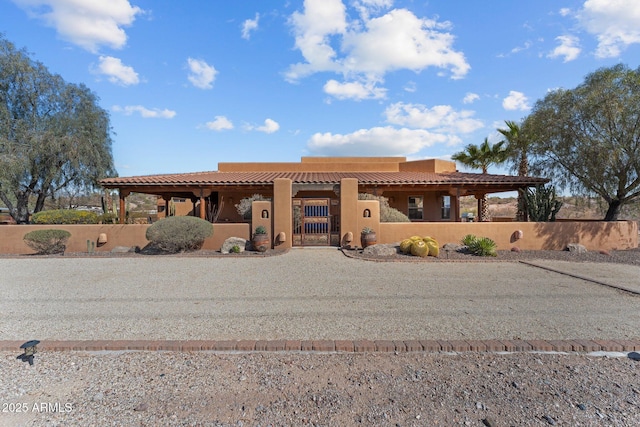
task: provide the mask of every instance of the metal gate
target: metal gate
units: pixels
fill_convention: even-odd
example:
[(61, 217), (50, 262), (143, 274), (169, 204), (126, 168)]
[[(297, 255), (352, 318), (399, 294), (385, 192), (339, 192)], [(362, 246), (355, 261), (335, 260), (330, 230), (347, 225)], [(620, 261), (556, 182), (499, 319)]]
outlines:
[(293, 228), (292, 234), (293, 238), (292, 242), (294, 246), (326, 246), (339, 244), (339, 211), (338, 200), (326, 198), (298, 198), (292, 200)]

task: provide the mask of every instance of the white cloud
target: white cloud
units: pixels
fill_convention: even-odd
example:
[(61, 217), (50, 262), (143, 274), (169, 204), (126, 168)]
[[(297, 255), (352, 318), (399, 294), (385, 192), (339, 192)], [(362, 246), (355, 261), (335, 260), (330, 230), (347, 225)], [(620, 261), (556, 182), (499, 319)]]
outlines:
[(438, 143), (456, 143), (460, 141), (452, 141), (447, 135), (432, 133), (423, 129), (398, 129), (391, 127), (376, 127), (369, 129), (362, 129), (350, 134), (317, 133), (312, 136), (306, 147), (312, 152), (319, 155), (344, 156), (395, 156), (416, 153), (422, 149)]
[(187, 60), (189, 71), (188, 80), (196, 87), (202, 89), (212, 89), (214, 80), (218, 72), (213, 65), (209, 65), (203, 60), (188, 58)]
[(510, 91), (508, 96), (503, 99), (502, 105), (504, 109), (509, 110), (516, 110), (525, 111), (531, 108), (528, 104), (528, 99), (522, 92), (514, 91)]
[(115, 49), (120, 49), (126, 44), (127, 36), (123, 28), (132, 24), (138, 14), (145, 13), (138, 7), (132, 6), (128, 0), (92, 1), (70, 0), (13, 0), (13, 2), (25, 10), (31, 16), (42, 20), (46, 25), (55, 29), (61, 38), (79, 46), (91, 52), (96, 53), (101, 45), (105, 45)]
[(530, 49), (532, 45), (532, 42), (530, 41), (525, 41), (525, 43), (521, 46), (516, 46), (509, 52), (513, 54)]
[(105, 75), (111, 83), (118, 84), (124, 86), (135, 85), (140, 82), (138, 74), (133, 68), (134, 67), (124, 65), (119, 58), (108, 56), (99, 56), (99, 65), (91, 71), (95, 73)]
[(294, 12), (289, 20), (295, 34), (295, 45), (306, 61), (289, 66), (285, 76), (289, 81), (294, 82), (309, 75), (320, 72), (333, 72), (343, 75), (347, 81), (382, 82), (385, 74), (400, 69), (408, 69), (417, 72), (429, 67), (449, 70), (453, 79), (465, 77), (470, 68), (463, 54), (453, 49), (454, 36), (449, 32), (451, 26), (448, 22), (419, 18), (407, 9), (394, 9), (380, 15), (381, 11), (392, 6), (392, 0), (358, 0), (353, 5), (359, 16), (351, 19), (342, 0), (305, 0), (303, 12)]
[(227, 117), (223, 116), (215, 116), (214, 120), (206, 123), (205, 125), (208, 129), (218, 131), (226, 130), (230, 130), (234, 128), (233, 124)]
[(640, 3), (636, 0), (588, 0), (584, 2), (583, 8), (577, 14), (578, 19), (587, 31), (597, 37), (598, 45), (595, 54), (598, 58), (618, 57), (622, 51), (632, 44), (640, 43)]
[(280, 125), (275, 121), (269, 118), (268, 118), (264, 121), (264, 125), (260, 126), (247, 125), (246, 128), (248, 130), (253, 130), (266, 133), (269, 134), (277, 132), (280, 128)]
[(165, 109), (148, 109), (140, 105), (128, 106), (123, 107), (116, 105), (112, 107), (113, 111), (122, 113), (126, 115), (131, 115), (135, 113), (139, 113), (143, 118), (156, 118), (171, 119), (176, 116), (176, 112), (171, 110)]
[(570, 15), (571, 13), (571, 9), (567, 8), (562, 8), (559, 10), (559, 14), (564, 17)]
[(475, 93), (468, 92), (463, 99), (463, 103), (466, 104), (470, 104), (474, 102), (479, 99), (480, 99), (479, 95)]
[(466, 110), (456, 111), (450, 106), (446, 105), (440, 105), (429, 108), (427, 106), (419, 104), (407, 104), (399, 102), (386, 107), (385, 114), (389, 123), (402, 126), (408, 126), (414, 128), (431, 129), (439, 133), (453, 134), (460, 133), (470, 133), (483, 127), (484, 125), (482, 121), (473, 118), (474, 112)]
[(415, 82), (413, 81), (409, 81), (404, 87), (403, 89), (407, 92), (412, 93), (416, 92), (417, 88), (417, 86)]
[(559, 43), (559, 45), (552, 52), (548, 54), (548, 57), (553, 58), (562, 57), (564, 58), (563, 62), (568, 62), (574, 60), (580, 55), (581, 49), (579, 46), (579, 39), (576, 37), (571, 35), (557, 36), (556, 39)]
[(332, 79), (325, 84), (323, 90), (328, 94), (338, 99), (351, 99), (355, 100), (372, 99), (378, 99), (385, 98), (387, 89), (376, 87), (374, 82), (368, 82), (364, 83), (358, 82), (349, 82), (341, 83)]
[(250, 39), (251, 33), (253, 31), (257, 30), (258, 28), (259, 18), (259, 14), (256, 13), (255, 18), (256, 19), (248, 19), (243, 22), (242, 29), (242, 38), (247, 40)]

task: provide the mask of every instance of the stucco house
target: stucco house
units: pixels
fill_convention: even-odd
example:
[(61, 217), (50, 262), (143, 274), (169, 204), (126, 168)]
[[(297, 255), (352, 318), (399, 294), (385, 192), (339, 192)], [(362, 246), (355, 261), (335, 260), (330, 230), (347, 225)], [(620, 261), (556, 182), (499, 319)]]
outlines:
[[(375, 216), (379, 211), (353, 212), (359, 192), (387, 197), (390, 205), (404, 213), (414, 222), (461, 222), (459, 199), (463, 196), (475, 196), (478, 200), (480, 213), (482, 209), (481, 203), (484, 195), (517, 190), (546, 183), (544, 178), (457, 172), (455, 162), (435, 159), (408, 161), (403, 157), (303, 157), (300, 162), (248, 163), (219, 163), (218, 171), (110, 178), (100, 181), (105, 188), (118, 189), (120, 197), (120, 223), (124, 222), (126, 196), (133, 192), (159, 195), (164, 202), (164, 214), (170, 211), (170, 200), (185, 201), (190, 207), (187, 213), (211, 220), (215, 210), (217, 222), (243, 222), (234, 206), (243, 198), (258, 193), (271, 200), (270, 207), (259, 213), (259, 218), (267, 220), (274, 229), (292, 237), (293, 244), (339, 244), (344, 231), (340, 228), (353, 216)], [(305, 233), (314, 230), (321, 234), (321, 238), (315, 238), (313, 232)]]

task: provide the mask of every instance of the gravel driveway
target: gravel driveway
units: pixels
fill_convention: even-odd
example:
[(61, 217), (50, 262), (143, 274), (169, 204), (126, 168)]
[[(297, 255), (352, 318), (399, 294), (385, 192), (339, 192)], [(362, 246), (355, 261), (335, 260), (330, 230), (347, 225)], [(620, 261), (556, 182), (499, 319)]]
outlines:
[[(175, 257), (0, 259), (0, 340), (35, 338), (69, 340), (109, 339), (509, 339), (637, 338), (640, 321), (639, 297), (568, 276), (515, 262), (485, 263), (376, 263), (352, 259), (333, 249), (301, 249), (278, 256), (262, 258), (179, 258)], [(623, 271), (640, 268), (636, 266), (622, 266)]]
[[(637, 295), (518, 262), (466, 263), (375, 263), (348, 258), (334, 250), (295, 250), (281, 256), (265, 258), (179, 258), (175, 257), (0, 259), (0, 340), (41, 339), (311, 339), (490, 339), (637, 338), (639, 320)], [(43, 351), (37, 354), (34, 367), (16, 360), (16, 352), (0, 352), (0, 426), (81, 426), (94, 425), (239, 426), (280, 425), (349, 426), (353, 425), (394, 426), (464, 425), (468, 426), (549, 425), (634, 426), (640, 424), (640, 393), (637, 354), (598, 357), (583, 354), (487, 353), (316, 353), (294, 352), (239, 353), (182, 352), (67, 352)], [(618, 283), (636, 278), (638, 266), (582, 265), (544, 261), (549, 266), (593, 275)]]

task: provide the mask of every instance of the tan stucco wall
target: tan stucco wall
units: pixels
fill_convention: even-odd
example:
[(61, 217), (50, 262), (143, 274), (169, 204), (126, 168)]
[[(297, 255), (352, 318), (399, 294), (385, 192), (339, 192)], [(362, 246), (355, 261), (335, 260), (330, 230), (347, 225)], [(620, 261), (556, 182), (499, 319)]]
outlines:
[[(340, 186), (340, 241), (343, 246), (359, 246), (361, 229), (359, 228), (358, 215), (358, 181), (354, 178), (342, 178)], [(352, 234), (353, 240), (349, 243), (347, 238), (348, 233)]]
[[(366, 227), (373, 229), (377, 234), (380, 222), (380, 215), (379, 202), (375, 200), (358, 200), (357, 205), (357, 215), (358, 225), (357, 229), (358, 233), (354, 234), (359, 241), (362, 230)], [(369, 210), (370, 217), (364, 217), (365, 210)]]
[(292, 247), (292, 180), (283, 178), (276, 178), (274, 182), (273, 215), (273, 233), (271, 236), (273, 242), (274, 237), (283, 232), (285, 236), (285, 241), (280, 243), (276, 248), (279, 249), (287, 249)]
[[(638, 247), (638, 223), (634, 221), (605, 222), (599, 221), (575, 222), (517, 222), (505, 223), (501, 222), (469, 223), (446, 223), (440, 222), (418, 223), (380, 223), (377, 243), (391, 243), (398, 242), (413, 235), (430, 236), (436, 239), (440, 245), (450, 242), (459, 243), (466, 234), (473, 234), (479, 237), (489, 237), (495, 241), (499, 249), (508, 250), (515, 246), (524, 250), (565, 250), (567, 243), (579, 243), (583, 245), (589, 250), (620, 250)], [(516, 230), (522, 230), (523, 238), (516, 241), (511, 238)]]
[(415, 172), (430, 172), (434, 173), (455, 172), (456, 168), (455, 162), (437, 159), (431, 159), (407, 162), (405, 157), (302, 157), (300, 162), (247, 163), (239, 162), (222, 162), (218, 164), (218, 171), (223, 172), (275, 171), (284, 172), (370, 172), (377, 171), (396, 172), (400, 171)]
[[(12, 225), (0, 226), (0, 254), (29, 254), (34, 252), (23, 242), (24, 235), (31, 231), (38, 229), (61, 229), (69, 231), (71, 235), (67, 245), (67, 252), (87, 252), (87, 239), (96, 243), (95, 252), (109, 252), (116, 246), (138, 246), (142, 248), (148, 244), (145, 234), (149, 225), (139, 225), (133, 224), (123, 225), (117, 224), (115, 225)], [(203, 249), (212, 250), (219, 250), (225, 239), (229, 237), (241, 237), (249, 240), (249, 224), (241, 223), (234, 224), (214, 224), (214, 231), (213, 236), (207, 239), (204, 244)], [(105, 245), (97, 247), (97, 241), (100, 233), (106, 233), (108, 241)]]
[[(262, 226), (266, 229), (268, 234), (272, 240), (274, 236), (272, 231), (273, 225), (272, 202), (268, 201), (253, 201), (252, 204), (252, 221), (251, 223), (252, 227), (251, 234), (253, 235), (257, 227)], [(266, 211), (267, 218), (263, 218), (263, 211)]]
[(399, 171), (404, 172), (429, 172), (433, 173), (456, 172), (456, 166), (455, 162), (437, 159), (429, 159), (425, 160), (421, 160), (405, 162), (399, 164)]

